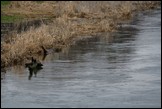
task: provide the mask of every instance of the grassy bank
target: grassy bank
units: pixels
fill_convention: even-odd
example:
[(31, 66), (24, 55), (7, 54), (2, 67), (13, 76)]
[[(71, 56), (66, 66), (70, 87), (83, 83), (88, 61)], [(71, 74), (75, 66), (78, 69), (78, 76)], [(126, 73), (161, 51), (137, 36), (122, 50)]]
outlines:
[(1, 7), (3, 7), (10, 4), (10, 1), (1, 1)]
[(23, 17), (19, 15), (19, 16), (16, 15), (12, 16), (4, 15), (2, 16), (1, 17), (1, 22), (4, 23), (11, 23), (16, 22), (24, 19), (23, 18)]
[(149, 9), (153, 9), (161, 5), (161, 2), (147, 2), (149, 1), (143, 2), (112, 2), (105, 1), (101, 2), (97, 1), (91, 2), (83, 2), (78, 1), (66, 2), (65, 1), (59, 2), (44, 2), (40, 3), (28, 1), (17, 2), (16, 1), (4, 8), (3, 12), (7, 15), (23, 15), (30, 18), (39, 18), (50, 17), (53, 22), (48, 25), (42, 24), (42, 26), (36, 29), (32, 28), (28, 31), (20, 33), (21, 34), (14, 33), (9, 37), (5, 39), (5, 41), (1, 43), (1, 67), (3, 67), (28, 61), (31, 57), (37, 54), (42, 54), (43, 50), (42, 50), (41, 46), (44, 46), (47, 50), (52, 48), (57, 49), (61, 49), (68, 46), (73, 43), (76, 39), (80, 39), (84, 38), (88, 35), (95, 35), (100, 32), (111, 32), (116, 30), (119, 23), (132, 18), (136, 12)]
[[(14, 15), (10, 14), (7, 14), (5, 10), (8, 9), (8, 8), (11, 4), (13, 2), (9, 1), (1, 1), (1, 23), (12, 23), (23, 20), (23, 18), (24, 18), (26, 17), (19, 14), (12, 14)], [(10, 11), (11, 11), (11, 10), (10, 9)]]

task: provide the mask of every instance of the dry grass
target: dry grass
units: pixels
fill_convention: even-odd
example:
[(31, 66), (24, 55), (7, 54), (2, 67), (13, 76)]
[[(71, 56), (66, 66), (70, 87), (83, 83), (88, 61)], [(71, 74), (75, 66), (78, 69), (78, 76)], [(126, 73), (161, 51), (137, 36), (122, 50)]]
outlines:
[[(69, 45), (73, 42), (78, 38), (81, 39), (85, 37), (83, 36), (90, 35), (94, 35), (100, 32), (111, 32), (115, 30), (118, 22), (129, 19), (133, 17), (133, 12), (136, 10), (143, 10), (152, 8), (157, 7), (158, 3), (156, 2), (135, 2), (135, 4), (132, 2), (119, 2), (114, 5), (108, 2), (94, 2), (97, 6), (82, 5), (85, 7), (79, 6), (85, 3), (83, 2), (62, 2), (58, 3), (52, 2), (44, 2), (40, 4), (33, 2), (27, 1), (23, 1), (19, 2), (13, 1), (6, 11), (7, 14), (13, 14), (17, 13), (22, 14), (29, 16), (34, 16), (35, 14), (39, 14), (44, 15), (45, 13), (51, 15), (57, 15), (57, 18), (52, 20), (54, 21), (49, 25), (42, 24), (39, 28), (36, 29), (32, 28), (28, 31), (18, 34), (16, 33), (5, 41), (1, 43), (1, 67), (8, 66), (14, 64), (25, 62), (32, 56), (36, 54), (41, 54), (42, 50), (40, 46), (44, 45), (43, 46), (48, 49), (53, 48), (62, 48)], [(15, 10), (9, 12), (10, 9)]]
[(10, 5), (8, 6), (7, 7), (7, 8), (1, 10), (5, 13), (4, 14), (10, 15), (14, 15), (14, 14), (18, 15), (18, 14), (22, 15), (26, 17), (33, 18), (37, 17), (38, 19), (38, 17), (51, 16), (53, 15), (53, 11), (55, 7), (55, 2), (49, 2), (51, 1), (40, 3), (39, 3), (31, 1), (11, 1)]

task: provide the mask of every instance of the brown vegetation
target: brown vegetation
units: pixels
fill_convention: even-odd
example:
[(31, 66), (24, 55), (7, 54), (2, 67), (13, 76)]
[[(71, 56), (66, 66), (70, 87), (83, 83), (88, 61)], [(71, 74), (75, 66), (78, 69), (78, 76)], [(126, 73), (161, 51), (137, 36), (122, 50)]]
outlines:
[(21, 14), (30, 17), (39, 17), (44, 15), (50, 17), (54, 16), (58, 17), (53, 20), (50, 25), (43, 24), (37, 29), (32, 28), (28, 31), (20, 33), (19, 34), (15, 33), (5, 41), (1, 43), (1, 67), (10, 66), (10, 65), (25, 62), (31, 57), (36, 54), (42, 53), (42, 49), (41, 46), (43, 46), (47, 49), (53, 48), (60, 49), (64, 48), (64, 47), (69, 45), (73, 42), (78, 38), (82, 39), (88, 35), (94, 35), (100, 32), (111, 32), (117, 29), (117, 23), (132, 18), (135, 11), (148, 9), (156, 7), (161, 3), (157, 2), (117, 2), (113, 3), (109, 2), (93, 2), (96, 6), (91, 6), (90, 4), (84, 5), (85, 2), (78, 2), (80, 1), (72, 2), (47, 2), (39, 3), (28, 1), (13, 1), (13, 3), (5, 10), (5, 14)]

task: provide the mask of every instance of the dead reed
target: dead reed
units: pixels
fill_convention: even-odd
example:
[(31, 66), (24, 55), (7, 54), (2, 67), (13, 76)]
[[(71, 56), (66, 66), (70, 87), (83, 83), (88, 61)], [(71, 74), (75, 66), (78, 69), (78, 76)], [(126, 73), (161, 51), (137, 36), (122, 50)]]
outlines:
[(78, 38), (81, 39), (88, 35), (94, 35), (100, 32), (111, 32), (116, 30), (117, 24), (122, 21), (132, 18), (135, 11), (150, 9), (157, 7), (161, 3), (157, 2), (117, 2), (113, 3), (109, 2), (92, 2), (95, 4), (94, 6), (87, 3), (87, 5), (84, 5), (85, 2), (78, 2), (80, 1), (74, 2), (75, 1), (69, 2), (44, 2), (39, 4), (35, 2), (27, 1), (14, 1), (8, 8), (9, 10), (13, 9), (9, 12), (6, 8), (6, 14), (14, 14), (16, 13), (23, 14), (29, 17), (34, 16), (47, 14), (50, 16), (57, 15), (57, 18), (52, 20), (54, 21), (49, 25), (42, 24), (39, 28), (32, 28), (28, 31), (18, 34), (16, 33), (5, 41), (1, 43), (1, 67), (9, 66), (15, 64), (21, 63), (28, 60), (32, 55), (42, 53), (41, 45), (47, 49), (54, 48), (62, 48), (69, 45), (73, 42)]

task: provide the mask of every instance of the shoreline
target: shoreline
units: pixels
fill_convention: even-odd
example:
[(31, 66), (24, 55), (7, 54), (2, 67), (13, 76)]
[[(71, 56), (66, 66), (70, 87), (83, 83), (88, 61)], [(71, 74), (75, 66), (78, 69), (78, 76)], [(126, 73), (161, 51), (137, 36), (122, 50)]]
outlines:
[(109, 4), (109, 3), (104, 5), (99, 4), (100, 6), (99, 5), (100, 12), (98, 13), (91, 12), (91, 11), (87, 9), (80, 10), (76, 7), (80, 5), (78, 5), (74, 2), (70, 2), (65, 5), (64, 7), (64, 3), (60, 3), (58, 7), (59, 8), (63, 8), (64, 11), (60, 13), (59, 17), (58, 17), (52, 20), (54, 21), (48, 25), (43, 24), (39, 27), (34, 29), (35, 28), (31, 28), (27, 31), (26, 31), (19, 33), (15, 33), (11, 34), (11, 36), (5, 39), (4, 40), (1, 44), (1, 68), (12, 66), (15, 64), (20, 64), (25, 63), (30, 60), (30, 58), (34, 56), (35, 55), (43, 55), (43, 51), (40, 46), (44, 46), (47, 49), (62, 49), (68, 46), (69, 46), (77, 40), (81, 40), (89, 36), (93, 37), (94, 36), (98, 33), (103, 32), (112, 32), (116, 30), (119, 23), (126, 21), (132, 18), (133, 18), (134, 13), (137, 13), (145, 10), (157, 8), (160, 4), (161, 7), (161, 2), (144, 2), (144, 4), (139, 2), (138, 3), (130, 2), (121, 2), (121, 4), (114, 5), (116, 6), (114, 7)]

